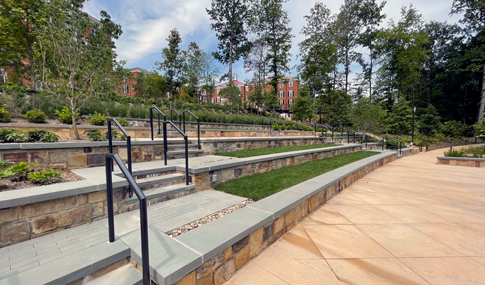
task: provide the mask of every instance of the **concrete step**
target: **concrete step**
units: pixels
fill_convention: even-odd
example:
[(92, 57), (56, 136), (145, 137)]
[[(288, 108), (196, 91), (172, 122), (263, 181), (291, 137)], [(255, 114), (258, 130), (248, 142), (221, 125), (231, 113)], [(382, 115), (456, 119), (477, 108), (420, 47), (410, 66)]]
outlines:
[[(180, 150), (182, 151), (169, 151), (168, 150), (167, 155), (183, 155), (185, 154), (185, 150)], [(199, 154), (205, 152), (202, 150), (188, 150), (189, 155), (192, 154)]]
[(134, 285), (143, 284), (142, 275), (137, 271), (135, 267), (130, 264), (127, 264), (104, 275), (98, 278), (92, 280), (84, 284), (95, 285), (110, 285), (114, 284), (121, 285)]
[[(161, 187), (144, 191), (144, 193), (146, 196), (148, 200), (154, 199), (156, 198), (160, 198), (164, 196), (171, 195), (179, 197), (181, 196), (176, 195), (172, 195), (175, 194), (180, 193), (186, 191), (192, 190), (195, 191), (195, 185), (187, 185), (184, 183), (181, 183), (172, 185), (169, 186)], [(126, 199), (126, 203), (128, 204), (132, 204), (138, 202), (138, 198), (134, 196), (131, 198)], [(170, 200), (168, 196), (166, 200)], [(180, 195), (183, 196), (185, 195)]]
[(139, 186), (142, 190), (146, 190), (164, 186), (166, 186), (174, 184), (179, 180), (183, 180), (185, 176), (182, 174), (175, 173), (171, 174), (165, 174), (163, 175), (144, 178), (136, 179), (136, 181)]
[[(169, 145), (168, 144), (167, 149), (177, 149), (175, 148), (185, 149), (185, 145), (183, 144), (179, 144), (177, 145)], [(198, 147), (198, 145), (196, 144), (189, 144), (188, 147), (191, 148)]]

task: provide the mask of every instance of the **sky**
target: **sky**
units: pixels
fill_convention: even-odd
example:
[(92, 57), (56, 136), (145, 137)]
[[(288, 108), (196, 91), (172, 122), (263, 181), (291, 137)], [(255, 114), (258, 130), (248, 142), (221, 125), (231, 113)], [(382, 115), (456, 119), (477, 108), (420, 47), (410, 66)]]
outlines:
[[(116, 41), (118, 60), (127, 60), (126, 68), (139, 67), (152, 71), (155, 67), (155, 61), (161, 61), (161, 50), (167, 46), (166, 39), (170, 30), (176, 28), (180, 33), (182, 40), (181, 48), (185, 50), (190, 42), (195, 41), (201, 49), (207, 52), (215, 51), (217, 47), (217, 39), (214, 32), (210, 29), (211, 21), (205, 9), (210, 7), (211, 0), (139, 0), (135, 2), (131, 0), (89, 0), (85, 3), (84, 10), (98, 19), (101, 10), (107, 11), (111, 16), (113, 21), (121, 25), (123, 32), (120, 38)], [(383, 24), (384, 26), (392, 18), (396, 23), (400, 17), (401, 7), (412, 5), (421, 13), (425, 21), (437, 21), (455, 23), (460, 19), (461, 15), (449, 16), (452, 0), (388, 0), (384, 10), (387, 17)], [(287, 75), (296, 76), (298, 71), (294, 68), (298, 62), (298, 43), (305, 39), (300, 33), (306, 22), (304, 16), (308, 14), (317, 1), (313, 0), (290, 0), (283, 5), (290, 20), (290, 26), (294, 36), (291, 50), (292, 58), (290, 65), (292, 69)], [(250, 78), (251, 74), (246, 73), (243, 68), (243, 61), (238, 61), (233, 66), (233, 73), (238, 74), (240, 82)], [(344, 0), (319, 0), (333, 12), (337, 14)], [(351, 67), (353, 74), (361, 72), (359, 65), (355, 65)], [(227, 73), (227, 67), (222, 67), (223, 72)]]

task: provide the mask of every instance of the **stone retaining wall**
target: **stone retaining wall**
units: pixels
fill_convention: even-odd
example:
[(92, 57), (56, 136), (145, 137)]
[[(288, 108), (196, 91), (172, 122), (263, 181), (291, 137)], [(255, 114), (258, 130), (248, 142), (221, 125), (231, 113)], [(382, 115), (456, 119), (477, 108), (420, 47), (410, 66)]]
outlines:
[[(26, 124), (4, 123), (0, 123), (0, 129), (12, 128), (24, 131), (38, 129), (44, 129), (55, 133), (63, 138), (75, 138), (74, 131), (71, 125), (58, 125), (36, 124)], [(201, 137), (270, 137), (275, 134), (267, 130), (252, 130), (230, 129), (201, 129)], [(151, 129), (146, 127), (124, 127), (133, 139), (138, 138), (151, 138)], [(84, 135), (84, 131), (90, 129), (97, 129), (103, 132), (107, 131), (107, 126), (77, 125), (78, 131), (81, 137), (85, 139), (89, 139)], [(312, 136), (315, 132), (307, 131), (299, 131), (285, 130), (278, 133), (279, 136)], [(191, 138), (196, 138), (198, 134), (196, 129), (190, 128), (192, 129), (186, 129), (186, 134)], [(177, 133), (169, 136), (171, 137), (181, 138), (181, 136)], [(156, 130), (154, 132), (155, 137), (158, 128), (154, 126)]]
[(296, 206), (273, 218), (270, 222), (254, 231), (249, 234), (224, 250), (218, 253), (174, 284), (183, 285), (222, 284), (230, 279), (235, 273), (239, 269), (249, 261), (289, 231), (303, 219), (323, 205), (341, 191), (374, 170), (397, 159), (397, 154), (393, 154), (377, 161), (358, 170), (348, 174), (307, 199)]
[[(356, 145), (353, 147), (340, 149), (324, 152), (324, 151), (283, 158), (260, 162), (250, 163), (243, 165), (198, 173), (196, 174), (191, 174), (192, 178), (198, 190), (204, 190), (212, 188), (216, 184), (228, 181), (234, 179), (247, 176), (258, 173), (261, 173), (290, 166), (297, 165), (307, 162), (321, 159), (355, 152), (361, 151), (361, 145)], [(217, 175), (217, 182), (213, 184), (212, 179), (213, 175)]]
[(470, 158), (450, 157), (437, 157), (437, 163), (440, 164), (446, 165), (463, 166), (470, 167), (485, 168), (485, 159), (475, 158)]

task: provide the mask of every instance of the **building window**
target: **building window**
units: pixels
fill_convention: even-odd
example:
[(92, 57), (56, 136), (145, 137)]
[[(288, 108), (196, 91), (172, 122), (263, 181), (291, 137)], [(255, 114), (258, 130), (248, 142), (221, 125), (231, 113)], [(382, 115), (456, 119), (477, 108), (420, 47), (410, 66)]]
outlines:
[(124, 85), (123, 83), (123, 94), (129, 94), (129, 87), (127, 83), (127, 78), (125, 75), (123, 78)]
[(245, 96), (245, 101), (248, 101), (248, 95)]
[(284, 87), (284, 83), (282, 82), (280, 82), (280, 88), (283, 88)]
[(289, 95), (287, 96), (292, 97), (294, 96), (293, 90), (289, 90)]
[(284, 102), (284, 100), (279, 100), (279, 105), (282, 106), (283, 106)]
[(221, 97), (218, 96), (217, 99), (217, 103), (220, 103), (221, 101)]
[(284, 91), (279, 91), (279, 96), (280, 98), (284, 97)]
[(248, 92), (249, 90), (249, 86), (245, 86), (245, 91)]
[(217, 89), (217, 94), (219, 94), (220, 89)]
[(294, 100), (293, 99), (289, 99), (289, 101), (288, 102), (290, 106), (294, 103)]
[(0, 81), (2, 84), (6, 84), (7, 82), (7, 71), (6, 73), (5, 69), (1, 68), (3, 69), (0, 69)]
[(214, 98), (211, 98), (211, 103), (214, 104)]
[(289, 81), (289, 87), (293, 87), (293, 81), (291, 81), (293, 80)]

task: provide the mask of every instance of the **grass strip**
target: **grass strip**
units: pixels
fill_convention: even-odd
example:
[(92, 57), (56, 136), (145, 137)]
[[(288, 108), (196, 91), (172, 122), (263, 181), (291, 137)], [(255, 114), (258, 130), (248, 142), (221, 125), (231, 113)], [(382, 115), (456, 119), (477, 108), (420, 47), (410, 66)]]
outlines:
[(266, 148), (254, 149), (244, 150), (231, 152), (221, 153), (216, 153), (216, 155), (235, 157), (239, 158), (243, 158), (263, 155), (295, 151), (311, 149), (322, 148), (337, 146), (337, 144), (316, 144), (314, 145), (293, 146), (277, 147)]
[(239, 196), (246, 197), (255, 201), (259, 200), (295, 185), (325, 173), (338, 168), (362, 159), (378, 154), (378, 152), (357, 152), (308, 162), (298, 165), (278, 169), (263, 173), (256, 174), (240, 178), (215, 185), (214, 189)]

